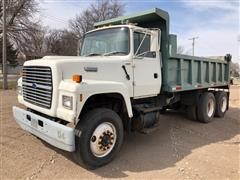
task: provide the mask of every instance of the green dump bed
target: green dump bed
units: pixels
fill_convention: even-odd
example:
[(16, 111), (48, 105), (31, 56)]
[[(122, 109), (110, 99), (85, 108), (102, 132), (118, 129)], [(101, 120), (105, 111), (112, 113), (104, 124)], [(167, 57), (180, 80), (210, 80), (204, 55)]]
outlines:
[(114, 25), (121, 24), (124, 22), (137, 23), (137, 27), (138, 26), (145, 28), (159, 28), (161, 31), (161, 49), (160, 49), (162, 56), (162, 81), (163, 83), (161, 92), (176, 92), (181, 91), (194, 90), (204, 88), (212, 88), (216, 87), (227, 88), (229, 84), (229, 57), (228, 61), (222, 60), (209, 59), (205, 58), (192, 56), (182, 55), (176, 53), (177, 45), (177, 39), (176, 35), (169, 34), (169, 15), (167, 12), (157, 8), (150, 10), (128, 16), (125, 16), (104, 21), (95, 24), (95, 27), (98, 27), (108, 25)]
[(206, 88), (221, 87), (228, 86), (229, 82), (229, 63), (225, 61), (221, 60), (216, 60), (194, 57), (195, 56), (174, 55), (176, 56), (169, 57), (164, 68), (165, 74), (164, 90), (169, 92), (190, 90), (202, 88)]

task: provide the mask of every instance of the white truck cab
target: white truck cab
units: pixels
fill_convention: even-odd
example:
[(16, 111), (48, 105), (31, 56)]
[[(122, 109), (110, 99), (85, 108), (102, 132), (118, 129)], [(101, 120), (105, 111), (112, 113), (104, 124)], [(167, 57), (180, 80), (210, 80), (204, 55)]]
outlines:
[[(114, 26), (102, 27), (86, 33), (82, 45), (80, 56), (73, 57), (49, 56), (40, 59), (25, 62), (23, 69), (23, 77), (18, 80), (18, 101), (29, 109), (25, 110), (13, 106), (13, 110), (15, 118), (22, 128), (43, 139), (54, 146), (72, 152), (76, 150), (75, 143), (75, 127), (81, 119), (81, 113), (95, 104), (90, 104), (93, 98), (99, 99), (99, 103), (108, 103), (110, 97), (115, 97), (123, 102), (124, 110), (129, 118), (133, 118), (133, 112), (131, 99), (136, 99), (156, 96), (160, 93), (161, 85), (161, 68), (160, 64), (161, 54), (159, 53), (160, 45), (159, 37), (161, 34), (159, 29), (148, 29), (139, 27), (132, 25), (118, 25)], [(79, 78), (79, 81), (75, 79)]]

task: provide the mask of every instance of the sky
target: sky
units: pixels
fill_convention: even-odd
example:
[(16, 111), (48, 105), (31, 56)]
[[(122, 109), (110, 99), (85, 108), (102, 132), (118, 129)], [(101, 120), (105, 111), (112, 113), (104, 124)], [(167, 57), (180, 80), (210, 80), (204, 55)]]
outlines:
[[(231, 53), (233, 56), (233, 61), (240, 63), (240, 31), (239, 27), (240, 23), (240, 13), (239, 15), (240, 8), (238, 0), (118, 0), (125, 5), (125, 10), (124, 15), (138, 12), (157, 7), (168, 12), (170, 16), (170, 33), (177, 34), (178, 38), (178, 44), (184, 47), (186, 53), (192, 54), (192, 42), (188, 38), (197, 37), (195, 47), (195, 56), (223, 56), (227, 53)], [(84, 10), (88, 8), (89, 4), (97, 1), (92, 0), (40, 0), (40, 14), (43, 24), (55, 29), (62, 28), (68, 28), (69, 19), (73, 18)]]

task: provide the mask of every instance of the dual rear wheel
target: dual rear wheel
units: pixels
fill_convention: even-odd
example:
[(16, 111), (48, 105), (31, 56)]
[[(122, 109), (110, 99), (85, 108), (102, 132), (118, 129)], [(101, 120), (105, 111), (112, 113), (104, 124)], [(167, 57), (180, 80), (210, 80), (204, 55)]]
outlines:
[(216, 109), (215, 116), (218, 117), (223, 117), (225, 114), (228, 108), (228, 96), (226, 92), (222, 91), (219, 91), (215, 93), (216, 105)]
[(208, 122), (212, 121), (212, 120), (214, 116), (219, 117), (223, 117), (225, 114), (227, 110), (228, 106), (228, 96), (226, 92), (222, 91), (218, 91), (214, 94), (211, 92), (206, 92), (201, 95), (197, 105), (188, 106), (188, 117), (193, 120), (197, 120), (204, 123), (208, 123)]

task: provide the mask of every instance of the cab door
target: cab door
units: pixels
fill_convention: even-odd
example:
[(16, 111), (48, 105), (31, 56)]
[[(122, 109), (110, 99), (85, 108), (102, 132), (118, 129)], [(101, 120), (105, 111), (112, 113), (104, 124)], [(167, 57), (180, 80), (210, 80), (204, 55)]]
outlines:
[(135, 31), (133, 32), (134, 54), (134, 61), (133, 59), (134, 64), (133, 68), (134, 74), (134, 81), (133, 85), (134, 93), (134, 98), (140, 98), (145, 97), (154, 96), (160, 93), (161, 83), (161, 73), (160, 58), (158, 44), (158, 36), (155, 32), (155, 34), (148, 33), (148, 34), (141, 32)]

